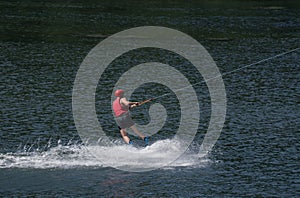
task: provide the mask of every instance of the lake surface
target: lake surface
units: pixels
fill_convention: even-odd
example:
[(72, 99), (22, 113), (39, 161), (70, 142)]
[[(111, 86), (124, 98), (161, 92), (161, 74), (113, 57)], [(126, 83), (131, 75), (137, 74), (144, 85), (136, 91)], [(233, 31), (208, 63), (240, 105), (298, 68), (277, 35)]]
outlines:
[[(230, 1), (225, 4), (218, 1), (204, 2), (155, 1), (150, 3), (146, 1), (128, 1), (116, 4), (106, 0), (101, 3), (91, 0), (84, 3), (77, 1), (56, 2), (22, 1), (1, 1), (0, 6), (0, 64), (1, 68), (0, 83), (1, 107), (0, 122), (0, 192), (3, 197), (22, 196), (77, 197), (81, 196), (92, 197), (230, 197), (253, 196), (264, 197), (300, 197), (300, 132), (299, 102), (300, 88), (299, 80), (300, 38), (300, 5), (292, 1), (268, 1), (264, 2), (248, 1)], [(216, 63), (223, 77), (227, 98), (227, 113), (222, 133), (212, 150), (207, 156), (199, 158), (197, 154), (209, 124), (211, 108), (211, 104), (208, 90), (204, 82), (194, 86), (199, 99), (200, 117), (198, 132), (186, 153), (173, 163), (155, 170), (144, 172), (128, 172), (110, 167), (129, 163), (121, 160), (119, 164), (114, 161), (104, 163), (94, 157), (81, 140), (74, 123), (72, 108), (72, 91), (76, 75), (81, 63), (91, 49), (108, 36), (130, 28), (149, 25), (154, 26), (163, 26), (181, 31), (193, 37), (206, 48)], [(138, 88), (131, 98), (137, 101), (169, 93), (169, 97), (161, 97), (156, 102), (165, 106), (168, 113), (167, 122), (161, 130), (150, 138), (152, 144), (149, 149), (141, 147), (142, 142), (131, 135), (138, 148), (131, 148), (123, 144), (118, 131), (112, 119), (109, 95), (117, 74), (126, 70), (127, 66), (146, 62), (155, 61), (177, 65), (185, 74), (190, 75), (191, 83), (200, 82), (204, 79), (190, 70), (186, 61), (169, 52), (155, 49), (145, 49), (140, 51), (133, 51), (117, 59), (106, 73), (105, 80), (100, 81), (95, 95), (97, 116), (106, 133), (116, 145), (111, 147), (91, 148), (100, 155), (109, 155), (122, 158), (122, 150), (129, 149), (133, 152), (149, 154), (148, 150), (155, 152), (160, 157), (168, 157), (167, 150), (175, 146), (172, 140), (178, 126), (180, 105), (172, 91), (161, 85), (150, 83)], [(141, 125), (148, 123), (150, 118), (148, 113), (151, 103), (132, 112), (135, 122)], [(131, 163), (150, 164), (142, 156)], [(277, 55), (291, 50), (295, 51), (276, 57)], [(268, 58), (271, 58), (258, 64), (252, 64)]]

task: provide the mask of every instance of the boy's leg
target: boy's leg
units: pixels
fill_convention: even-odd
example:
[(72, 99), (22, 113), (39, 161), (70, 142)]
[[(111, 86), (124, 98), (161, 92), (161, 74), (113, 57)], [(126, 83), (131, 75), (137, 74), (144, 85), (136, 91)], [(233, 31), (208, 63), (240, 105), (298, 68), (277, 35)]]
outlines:
[(140, 138), (144, 140), (145, 136), (146, 135), (144, 135), (139, 131), (135, 125), (134, 125), (130, 127)]
[(127, 134), (125, 129), (120, 129), (120, 132), (124, 141), (128, 144), (129, 144), (130, 140), (130, 139)]

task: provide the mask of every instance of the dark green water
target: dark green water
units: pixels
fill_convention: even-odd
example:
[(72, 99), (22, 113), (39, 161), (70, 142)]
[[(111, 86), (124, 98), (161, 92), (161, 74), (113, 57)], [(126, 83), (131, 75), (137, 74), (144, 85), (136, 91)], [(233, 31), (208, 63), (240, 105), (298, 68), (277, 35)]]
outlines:
[[(94, 1), (51, 1), (47, 2), (33, 1), (1, 1), (0, 6), (0, 93), (1, 97), (0, 132), (0, 191), (2, 196), (75, 196), (104, 197), (117, 196), (123, 197), (218, 196), (234, 197), (249, 196), (261, 196), (298, 197), (300, 192), (299, 149), (299, 111), (299, 76), (299, 50), (243, 69), (236, 69), (296, 48), (300, 47), (300, 5), (293, 1), (232, 1), (225, 3), (218, 1), (201, 3), (192, 1), (188, 2), (170, 1), (128, 1), (120, 3), (109, 1), (100, 2)], [(110, 35), (129, 28), (148, 25), (169, 27), (187, 33), (201, 43), (209, 52), (217, 64), (223, 76), (227, 95), (227, 113), (224, 128), (213, 150), (205, 160), (197, 161), (188, 154), (185, 163), (143, 173), (123, 172), (106, 166), (91, 158), (81, 147), (81, 143), (73, 121), (72, 108), (72, 89), (76, 74), (83, 59), (94, 46)], [(199, 85), (198, 89), (203, 111), (198, 132), (190, 149), (192, 153), (197, 151), (208, 125), (210, 102), (205, 85)], [(163, 139), (172, 137), (172, 131), (178, 120), (175, 118), (158, 136), (153, 136), (153, 140)], [(161, 98), (159, 102), (168, 106), (171, 116), (176, 114), (171, 102)], [(136, 122), (141, 123), (147, 122), (142, 111), (135, 114)], [(107, 107), (96, 104), (98, 115), (107, 113)], [(148, 87), (156, 95), (164, 94), (164, 90)], [(119, 141), (118, 132), (111, 128), (110, 136)], [(141, 55), (132, 53), (121, 65)], [(160, 53), (153, 52), (150, 57), (163, 59)], [(101, 90), (97, 90), (97, 99), (101, 100)], [(165, 61), (172, 61), (173, 56), (166, 56)]]

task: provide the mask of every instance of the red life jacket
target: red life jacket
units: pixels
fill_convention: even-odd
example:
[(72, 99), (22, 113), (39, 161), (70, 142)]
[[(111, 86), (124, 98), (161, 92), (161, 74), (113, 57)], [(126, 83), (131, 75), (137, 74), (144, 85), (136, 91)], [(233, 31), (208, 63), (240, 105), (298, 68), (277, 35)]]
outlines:
[(123, 105), (121, 105), (120, 100), (122, 98), (118, 97), (114, 100), (113, 105), (113, 110), (115, 114), (116, 117), (118, 117), (128, 112), (129, 110), (129, 108)]

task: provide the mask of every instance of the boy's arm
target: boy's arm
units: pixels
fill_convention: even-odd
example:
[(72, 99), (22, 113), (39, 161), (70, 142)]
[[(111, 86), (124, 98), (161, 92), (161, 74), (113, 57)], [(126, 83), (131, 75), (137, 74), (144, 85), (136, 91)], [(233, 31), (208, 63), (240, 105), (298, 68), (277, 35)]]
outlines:
[(120, 101), (120, 103), (126, 106), (137, 105), (138, 105), (138, 102), (131, 102), (126, 99), (127, 98), (122, 98)]

